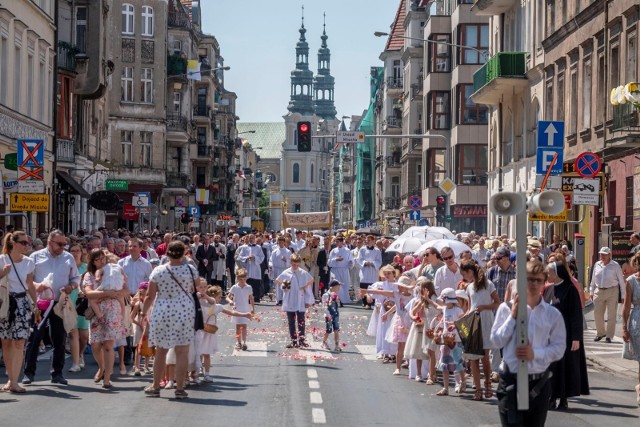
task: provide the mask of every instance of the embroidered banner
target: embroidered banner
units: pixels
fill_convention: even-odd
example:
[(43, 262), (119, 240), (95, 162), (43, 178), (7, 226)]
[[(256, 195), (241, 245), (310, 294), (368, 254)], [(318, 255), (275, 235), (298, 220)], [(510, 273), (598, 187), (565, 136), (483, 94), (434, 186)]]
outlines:
[(297, 213), (285, 213), (286, 225), (287, 227), (291, 227), (303, 229), (323, 227), (330, 227), (331, 223), (331, 214), (330, 210), (325, 212)]

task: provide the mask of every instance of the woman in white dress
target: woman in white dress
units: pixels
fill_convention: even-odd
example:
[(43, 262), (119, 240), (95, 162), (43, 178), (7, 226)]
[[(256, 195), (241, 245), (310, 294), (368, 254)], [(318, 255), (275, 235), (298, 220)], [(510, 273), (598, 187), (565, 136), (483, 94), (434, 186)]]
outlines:
[(198, 275), (197, 271), (192, 265), (183, 263), (186, 247), (183, 242), (177, 240), (169, 243), (166, 255), (170, 262), (154, 269), (149, 279), (149, 286), (148, 295), (141, 314), (143, 321), (147, 321), (147, 314), (153, 305), (152, 316), (150, 320), (149, 346), (156, 346), (153, 383), (144, 390), (146, 395), (153, 397), (160, 397), (160, 383), (164, 374), (167, 351), (174, 346), (176, 357), (176, 366), (175, 371), (177, 388), (174, 395), (178, 399), (185, 399), (189, 395), (183, 390), (188, 366), (188, 358), (189, 348), (194, 340), (195, 334), (194, 324), (195, 318), (195, 307), (192, 295), (195, 287), (195, 279)]
[(475, 310), (480, 315), (483, 343), (484, 355), (477, 358), (465, 354), (465, 359), (470, 359), (473, 380), (475, 387), (475, 391), (474, 400), (482, 400), (483, 396), (481, 387), (480, 374), (480, 360), (482, 360), (485, 382), (484, 398), (490, 398), (493, 396), (491, 380), (491, 364), (489, 358), (489, 352), (491, 348), (491, 331), (494, 321), (494, 312), (500, 304), (499, 299), (494, 284), (485, 277), (482, 269), (473, 261), (464, 261), (459, 268), (466, 284), (466, 291), (470, 298), (470, 312)]

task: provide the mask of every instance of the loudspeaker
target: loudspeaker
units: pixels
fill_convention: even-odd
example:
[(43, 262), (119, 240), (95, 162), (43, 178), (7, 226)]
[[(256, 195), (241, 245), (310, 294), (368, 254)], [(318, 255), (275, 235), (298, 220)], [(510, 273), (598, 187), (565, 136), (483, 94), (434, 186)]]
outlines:
[(530, 200), (530, 207), (545, 214), (552, 215), (556, 215), (562, 213), (565, 207), (565, 203), (564, 196), (561, 192), (553, 190), (546, 190), (533, 196)]
[(526, 200), (522, 194), (513, 192), (499, 192), (490, 197), (489, 206), (490, 211), (496, 215), (503, 216), (515, 215), (524, 211), (526, 206)]

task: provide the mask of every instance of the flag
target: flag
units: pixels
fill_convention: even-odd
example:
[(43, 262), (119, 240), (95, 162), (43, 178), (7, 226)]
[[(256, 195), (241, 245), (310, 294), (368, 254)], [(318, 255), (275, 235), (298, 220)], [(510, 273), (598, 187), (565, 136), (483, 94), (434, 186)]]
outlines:
[(196, 203), (201, 204), (206, 203), (204, 204), (208, 203), (209, 197), (209, 190), (204, 188), (197, 188), (196, 191)]
[(202, 80), (201, 79), (201, 63), (196, 59), (192, 60), (188, 60), (187, 63), (187, 78), (190, 79), (198, 81)]
[(240, 170), (237, 170), (237, 176), (242, 179), (246, 179), (246, 178), (242, 169), (238, 169)]

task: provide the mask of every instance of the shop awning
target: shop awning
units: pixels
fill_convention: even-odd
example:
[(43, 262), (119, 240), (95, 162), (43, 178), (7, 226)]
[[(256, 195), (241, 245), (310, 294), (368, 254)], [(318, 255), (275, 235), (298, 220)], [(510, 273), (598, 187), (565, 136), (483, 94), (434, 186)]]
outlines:
[(79, 182), (78, 182), (66, 172), (60, 171), (56, 172), (57, 177), (61, 182), (61, 183), (70, 189), (74, 193), (79, 195), (84, 198), (89, 199), (90, 195), (82, 186)]

